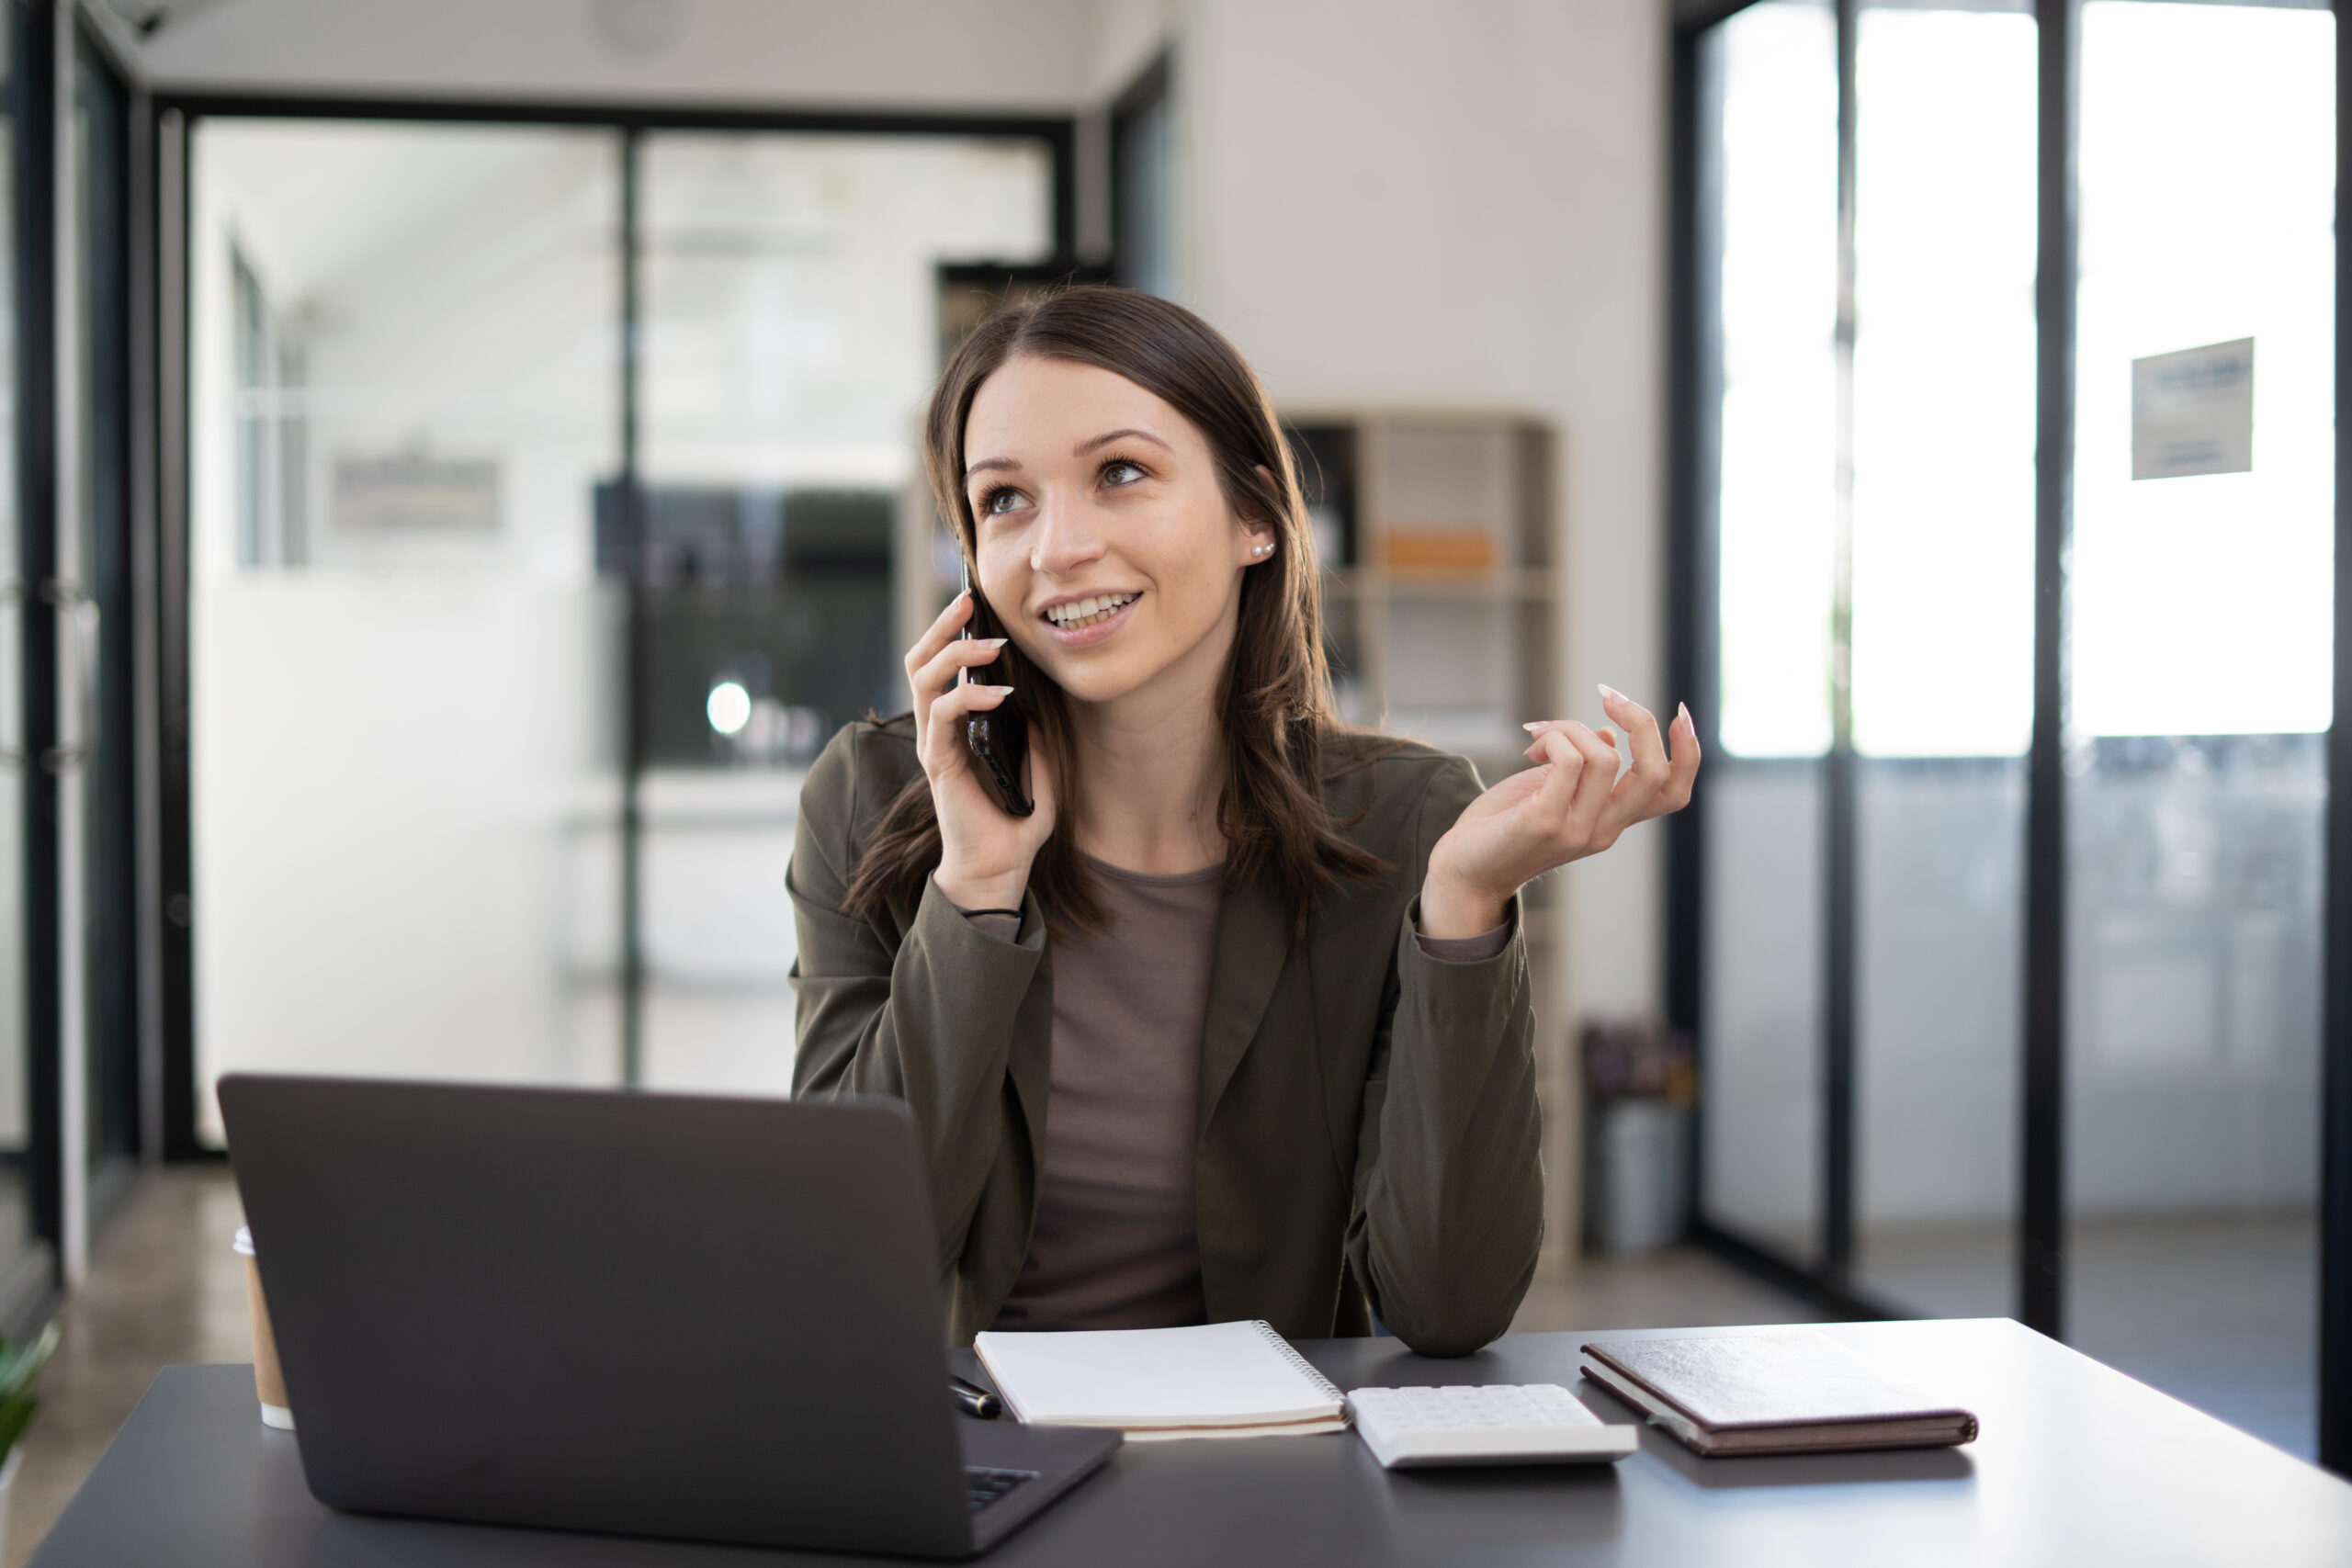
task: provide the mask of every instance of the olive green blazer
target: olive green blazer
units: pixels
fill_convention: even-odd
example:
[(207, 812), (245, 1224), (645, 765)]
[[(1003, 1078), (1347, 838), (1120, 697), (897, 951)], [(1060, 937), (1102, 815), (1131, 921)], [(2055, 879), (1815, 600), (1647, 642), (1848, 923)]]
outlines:
[[(1228, 887), (1223, 896), (1201, 1047), (1195, 1173), (1197, 1244), (1208, 1320), (1263, 1318), (1294, 1338), (1368, 1333), (1365, 1309), (1421, 1354), (1464, 1354), (1505, 1333), (1533, 1274), (1542, 1234), (1542, 1179), (1528, 970), (1517, 902), (1505, 951), (1487, 962), (1448, 963), (1423, 952), (1410, 922), (1430, 848), (1481, 787), (1466, 761), (1418, 744), (1343, 735), (1329, 749), (1327, 798), (1348, 836), (1393, 867), (1385, 878), (1327, 892), (1296, 947), (1283, 901), (1264, 886)], [(788, 878), (797, 931), (796, 1095), (890, 1095), (909, 1104), (926, 1158), (942, 1274), (956, 1343), (989, 1326), (1015, 1282), (1029, 1246), (1050, 1113), (1052, 948), (1033, 891), (1012, 942), (980, 931), (930, 882), (870, 919), (843, 912), (858, 856), (901, 785), (920, 773), (910, 718), (847, 726), (825, 750), (805, 782)]]

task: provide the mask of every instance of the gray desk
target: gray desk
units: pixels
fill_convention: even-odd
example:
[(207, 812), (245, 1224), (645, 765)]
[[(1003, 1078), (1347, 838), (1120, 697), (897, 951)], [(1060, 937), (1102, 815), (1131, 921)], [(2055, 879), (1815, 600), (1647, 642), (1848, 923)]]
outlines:
[[(2352, 1486), (2004, 1319), (1834, 1325), (1826, 1333), (1977, 1411), (1984, 1435), (1966, 1450), (1702, 1461), (1652, 1430), (1639, 1453), (1613, 1468), (1385, 1473), (1352, 1436), (1128, 1445), (1107, 1468), (983, 1560), (993, 1568), (1114, 1564), (1580, 1564), (1834, 1568), (1865, 1564), (2352, 1564)], [(246, 1367), (173, 1367), (161, 1374), (34, 1560), (35, 1568), (363, 1565), (379, 1568), (567, 1564), (707, 1568), (876, 1562), (335, 1515), (306, 1493), (292, 1437), (260, 1427)], [(1340, 1385), (1554, 1381), (1570, 1386), (1609, 1419), (1630, 1420), (1630, 1411), (1578, 1379), (1577, 1345), (1597, 1335), (1515, 1335), (1464, 1361), (1423, 1361), (1392, 1340), (1334, 1340), (1301, 1346)]]

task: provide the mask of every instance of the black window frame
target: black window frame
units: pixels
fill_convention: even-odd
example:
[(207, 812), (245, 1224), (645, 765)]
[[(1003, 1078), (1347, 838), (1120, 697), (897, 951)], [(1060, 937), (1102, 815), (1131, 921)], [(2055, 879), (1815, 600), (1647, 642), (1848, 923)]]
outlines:
[(60, 982), (59, 777), (40, 762), (58, 744), (56, 607), (40, 589), (54, 581), (59, 487), (57, 355), (57, 10), (40, 0), (16, 0), (8, 6), (16, 268), (18, 579), (10, 588), (19, 597), (23, 731), (17, 747), (23, 781), (24, 1064), (27, 1111), (26, 1184), (36, 1264), (25, 1276), (10, 1275), (0, 1333), (20, 1337), (50, 1315), (62, 1287), (63, 1212), (61, 1104), (62, 987)]
[(1143, 68), (1112, 103), (1110, 113), (1110, 214), (1112, 244), (1111, 278), (1123, 287), (1139, 287), (1145, 224), (1148, 224), (1161, 246), (1168, 244), (1170, 216), (1164, 168), (1159, 188), (1140, 193), (1135, 163), (1139, 143), (1148, 127), (1157, 124), (1164, 130), (1172, 109), (1172, 56), (1164, 51)]
[(58, 582), (50, 594), (52, 612), (89, 607), (97, 615), (91, 649), (92, 710), (72, 743), (67, 786), (84, 789), (86, 1001), (85, 1154), (88, 1237), (94, 1239), (128, 1197), (152, 1128), (142, 1027), (139, 708), (140, 504), (138, 250), (136, 144), (143, 113), (135, 78), (87, 17), (75, 13), (71, 89), (91, 113), (87, 142), (74, 161), (88, 205), (76, 212), (82, 314), (91, 335), (77, 425), (84, 517), (57, 519), (62, 527), (86, 528), (77, 583)]
[[(2065, 568), (2075, 455), (2076, 38), (2080, 0), (2045, 0), (2030, 8), (2037, 23), (2037, 344), (2034, 347), (2034, 702), (2025, 812), (2025, 1018), (2018, 1205), (2018, 1319), (2053, 1337), (2065, 1325), (2065, 764), (2060, 739), (2065, 688)], [(1722, 389), (1714, 382), (1719, 243), (1707, 231), (1711, 96), (1702, 75), (1702, 38), (1753, 0), (1679, 0), (1670, 67), (1670, 321), (1668, 324), (1668, 666), (1678, 691), (1691, 691), (1707, 748), (1717, 740), (1717, 480)], [(2340, 722), (2352, 675), (2352, 510), (2342, 478), (2352, 465), (2352, 424), (2335, 420), (2335, 690), (2339, 720), (2329, 728), (2319, 1221), (2319, 1463), (2352, 1475), (2352, 725)], [(1840, 1315), (1889, 1317), (1891, 1307), (1853, 1289), (1853, 914), (1856, 910), (1851, 738), (1841, 721), (1827, 758), (1826, 1028), (1823, 1032), (1823, 1215), (1815, 1258), (1793, 1258), (1713, 1222), (1701, 1209), (1705, 1139), (1689, 1142), (1691, 1239)], [(1668, 829), (1665, 985), (1669, 1020), (1696, 1039), (1706, 1069), (1702, 972), (1708, 814), (1704, 791)], [(1860, 0), (1835, 0), (1839, 166), (1839, 333), (1851, 333), (1854, 54)], [(2352, 47), (2342, 2), (2335, 5), (2338, 212), (2352, 135)], [(2335, 408), (2352, 396), (2352, 291), (2341, 245), (2335, 253)]]
[[(2027, 761), (2022, 1061), (2017, 1316), (2053, 1337), (2064, 1331), (2065, 1293), (2065, 778), (2062, 748), (2065, 579), (2074, 448), (2078, 0), (2044, 0), (2030, 6), (2038, 29), (2036, 434), (2033, 718)], [(1721, 389), (1714, 379), (1720, 244), (1704, 228), (1713, 206), (1706, 188), (1712, 107), (1702, 73), (1703, 37), (1754, 0), (1677, 0), (1670, 62), (1667, 664), (1677, 690), (1691, 693), (1704, 746), (1714, 749), (1718, 704), (1716, 506)], [(2338, 721), (2328, 730), (2323, 987), (2318, 1457), (2323, 1467), (2352, 1476), (2352, 725), (2341, 721), (2352, 675), (2352, 506), (2342, 476), (2352, 469), (2352, 423), (2335, 420), (2335, 684)], [(1814, 1258), (1794, 1258), (1711, 1222), (1702, 1211), (1704, 1140), (1696, 1126), (1689, 1144), (1691, 1239), (1837, 1314), (1858, 1317), (1896, 1315), (1853, 1288), (1855, 886), (1852, 750), (1841, 703), (1836, 739), (1826, 759), (1825, 999), (1821, 1235)], [(1703, 786), (1696, 807), (1669, 821), (1666, 860), (1666, 993), (1668, 1019), (1697, 1043), (1704, 1072), (1703, 915), (1708, 824)], [(1832, 0), (1838, 25), (1840, 333), (1850, 333), (1857, 0)], [(2335, 260), (2335, 399), (2341, 412), (2352, 389), (2352, 285), (2340, 243)], [(2352, 43), (2336, 0), (2338, 213), (2352, 136)]]
[[(153, 1031), (148, 1029), (153, 950), (141, 927), (141, 878), (154, 858), (141, 810), (150, 779), (141, 690), (150, 651), (141, 627), (148, 563), (142, 553), (152, 450), (146, 440), (153, 384), (140, 374), (153, 321), (143, 310), (151, 235), (143, 206), (152, 168), (141, 159), (148, 101), (137, 73), (82, 6), (9, 0), (0, 22), (6, 28), (14, 340), (17, 575), (0, 588), (17, 607), (20, 726), (6, 763), (21, 778), (19, 919), (24, 991), (19, 1017), (26, 1128), (23, 1169), (28, 1241), (16, 1256), (0, 1258), (0, 1335), (18, 1340), (36, 1331), (61, 1301), (74, 1243), (90, 1244), (130, 1190), (137, 1161), (156, 1151)], [(87, 1047), (83, 1147), (112, 1157), (68, 1175), (64, 1081), (66, 1000), (62, 807), (70, 791), (82, 791), (85, 959), (81, 976)], [(74, 344), (59, 268), (59, 246), (69, 235), (78, 242), (80, 288), (94, 326), (75, 453), (64, 453), (60, 353)], [(65, 460), (97, 442), (97, 538), (85, 538), (79, 581), (61, 579), (60, 528), (84, 524), (64, 514)], [(92, 711), (69, 716), (58, 694), (66, 648), (89, 604), (107, 616), (96, 643)], [(61, 137), (85, 79), (96, 88), (101, 118), (85, 149)], [(97, 208), (60, 210), (82, 153)]]

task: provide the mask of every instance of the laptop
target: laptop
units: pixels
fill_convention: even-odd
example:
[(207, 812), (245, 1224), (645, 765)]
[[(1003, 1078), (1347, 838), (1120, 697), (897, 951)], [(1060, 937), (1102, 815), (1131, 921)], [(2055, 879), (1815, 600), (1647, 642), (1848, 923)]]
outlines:
[(896, 1100), (791, 1102), (659, 1094), (234, 1075), (218, 1090), (312, 1495), (332, 1507), (369, 1513), (743, 1544), (958, 1557), (987, 1550), (1103, 1463), (1120, 1433), (969, 1419), (952, 1404), (932, 1220), (911, 1119)]

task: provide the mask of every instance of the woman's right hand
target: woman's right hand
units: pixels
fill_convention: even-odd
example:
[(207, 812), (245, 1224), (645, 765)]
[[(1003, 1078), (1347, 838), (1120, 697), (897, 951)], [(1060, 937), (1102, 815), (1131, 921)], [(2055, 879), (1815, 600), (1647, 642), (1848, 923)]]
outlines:
[(1019, 908), (1034, 858), (1052, 831), (1057, 814), (1051, 769), (1042, 764), (1035, 745), (1029, 748), (1025, 783), (1035, 808), (1027, 818), (1015, 818), (998, 806), (977, 777), (965, 730), (967, 716), (994, 709), (1010, 699), (1011, 687), (965, 683), (959, 679), (964, 669), (995, 662), (1005, 639), (961, 639), (957, 634), (973, 615), (973, 600), (968, 592), (957, 595), (907, 654), (904, 661), (911, 690), (919, 756), (930, 784), (941, 835), (942, 860), (933, 878), (948, 899), (965, 908)]

